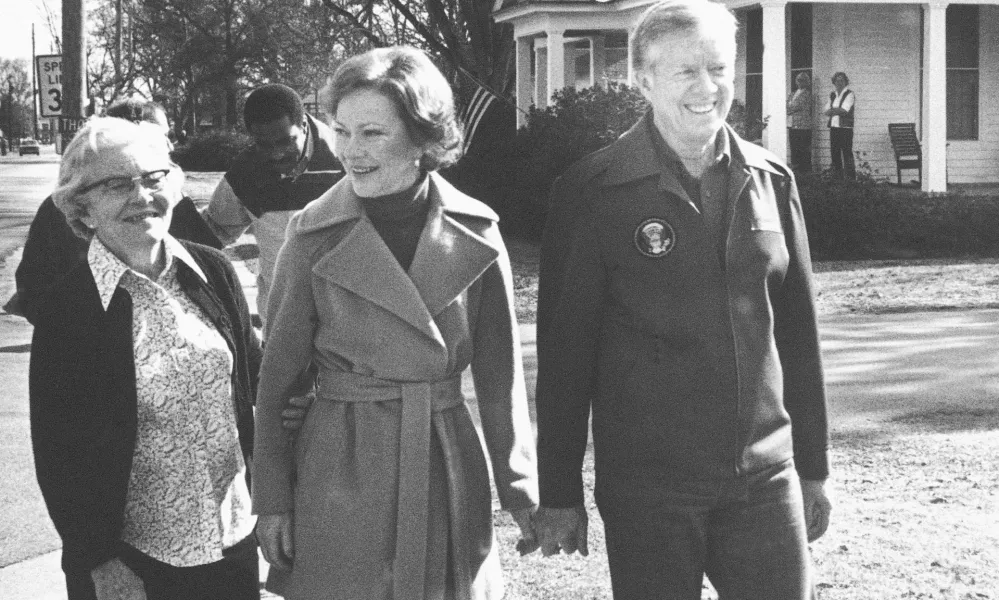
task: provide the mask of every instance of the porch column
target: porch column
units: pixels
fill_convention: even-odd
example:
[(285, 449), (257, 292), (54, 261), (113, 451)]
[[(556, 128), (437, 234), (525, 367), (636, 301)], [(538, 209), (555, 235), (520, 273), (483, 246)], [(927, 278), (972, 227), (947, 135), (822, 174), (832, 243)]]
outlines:
[(517, 37), (515, 54), (516, 70), (516, 84), (517, 128), (526, 125), (526, 113), (533, 102), (535, 91), (535, 85), (531, 77), (531, 62), (533, 58), (533, 40), (528, 37)]
[(605, 35), (595, 35), (590, 38), (590, 72), (591, 76), (590, 83), (591, 87), (598, 85), (605, 86), (606, 56)]
[(547, 38), (538, 37), (534, 39), (534, 59), (535, 70), (534, 103), (537, 107), (542, 108), (548, 106), (547, 96), (549, 96), (547, 59), (548, 53), (547, 42)]
[(765, 0), (761, 2), (763, 23), (762, 37), (764, 41), (762, 87), (762, 112), (765, 118), (768, 117), (767, 126), (763, 133), (763, 145), (781, 159), (787, 161), (787, 129), (786, 106), (787, 91), (786, 44), (786, 2), (782, 0)]
[(931, 2), (923, 5), (924, 15), (923, 47), (924, 61), (923, 68), (922, 151), (923, 155), (922, 176), (922, 192), (945, 192), (947, 184), (946, 177), (946, 163), (947, 159), (946, 142), (947, 115), (946, 100), (946, 12), (947, 2)]
[(636, 79), (635, 66), (634, 48), (633, 44), (634, 36), (637, 26), (635, 27), (629, 27), (627, 31), (627, 85), (632, 86), (637, 86), (638, 84)]
[(546, 102), (546, 106), (551, 105), (554, 93), (565, 87), (565, 63), (564, 40), (564, 30), (557, 30), (553, 29), (546, 31), (547, 39), (547, 78), (548, 86)]

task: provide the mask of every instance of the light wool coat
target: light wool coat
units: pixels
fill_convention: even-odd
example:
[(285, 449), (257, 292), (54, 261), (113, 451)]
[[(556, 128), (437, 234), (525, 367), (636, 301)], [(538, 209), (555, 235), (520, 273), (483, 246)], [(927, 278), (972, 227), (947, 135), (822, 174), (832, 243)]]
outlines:
[[(492, 599), (502, 597), (502, 581), (491, 526), (491, 496), (483, 447), (460, 391), (460, 374), (471, 365), (484, 436), (502, 506), (509, 511), (537, 504), (536, 467), (513, 302), (511, 269), (494, 212), (432, 173), (429, 189), (430, 211), (409, 272), (404, 271), (374, 228), (346, 179), (294, 216), (278, 258), (268, 309), (270, 317), (259, 393), (253, 479), (254, 511), (258, 514), (294, 513), (295, 558), (285, 597), (394, 600), (424, 598)], [(289, 444), (279, 414), (311, 362), (319, 368), (318, 393), (294, 448)]]

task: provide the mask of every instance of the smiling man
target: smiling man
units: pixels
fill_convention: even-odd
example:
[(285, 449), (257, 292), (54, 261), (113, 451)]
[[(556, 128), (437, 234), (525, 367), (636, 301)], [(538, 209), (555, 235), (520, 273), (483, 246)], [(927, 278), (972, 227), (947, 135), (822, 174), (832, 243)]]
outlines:
[(332, 133), (327, 126), (305, 113), (301, 97), (289, 87), (279, 84), (268, 84), (255, 89), (247, 98), (244, 108), (244, 123), (254, 142), (253, 146), (240, 153), (214, 192), (203, 216), (215, 234), (227, 245), (233, 244), (252, 224), (259, 251), (259, 261), (257, 306), (261, 319), (266, 323), (265, 308), (277, 253), (284, 241), (285, 228), (291, 215), (327, 190), (342, 177), (343, 172), (332, 151)]
[(587, 552), (582, 469), (591, 415), (595, 458), (595, 499), (604, 523), (614, 597), (621, 599), (699, 599), (705, 573), (723, 599), (805, 600), (812, 592), (807, 543), (825, 533), (830, 507), (823, 483), (828, 474), (826, 406), (805, 226), (791, 170), (776, 156), (739, 138), (725, 122), (733, 98), (736, 20), (723, 5), (703, 0), (670, 0), (651, 7), (635, 32), (633, 50), (638, 84), (652, 110), (614, 144), (576, 163), (556, 182), (542, 248), (538, 316), (538, 450), (541, 502), (536, 525), (544, 554)]

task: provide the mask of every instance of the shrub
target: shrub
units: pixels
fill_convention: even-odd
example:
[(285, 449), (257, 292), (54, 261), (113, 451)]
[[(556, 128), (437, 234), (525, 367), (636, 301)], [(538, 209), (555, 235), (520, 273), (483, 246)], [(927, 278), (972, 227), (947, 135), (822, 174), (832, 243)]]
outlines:
[(176, 148), (172, 154), (174, 161), (186, 171), (227, 171), (231, 166), (233, 160), (237, 154), (252, 143), (252, 138), (244, 132), (231, 129), (220, 129), (206, 132), (191, 138), (184, 144)]
[(798, 181), (813, 260), (883, 259), (898, 258), (991, 257), (999, 255), (999, 242), (994, 233), (999, 227), (999, 198), (986, 196), (968, 196), (957, 193), (932, 196), (898, 188), (865, 176), (861, 170), (856, 181), (845, 181), (832, 177), (829, 172), (803, 175)]

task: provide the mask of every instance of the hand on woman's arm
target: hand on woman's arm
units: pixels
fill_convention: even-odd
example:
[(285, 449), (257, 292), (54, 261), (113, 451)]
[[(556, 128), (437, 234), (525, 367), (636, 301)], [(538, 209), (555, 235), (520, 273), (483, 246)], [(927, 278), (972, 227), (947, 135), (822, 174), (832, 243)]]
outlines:
[(268, 563), (278, 568), (285, 570), (291, 570), (294, 554), (293, 527), (293, 518), (291, 513), (273, 515), (259, 515), (256, 527), (256, 534), (263, 554)]
[(118, 558), (114, 558), (91, 570), (91, 577), (94, 583), (97, 600), (147, 600), (143, 581), (127, 566)]

